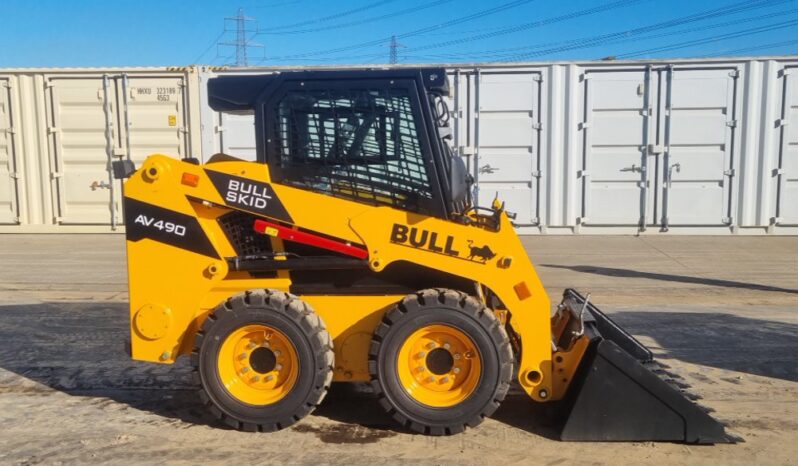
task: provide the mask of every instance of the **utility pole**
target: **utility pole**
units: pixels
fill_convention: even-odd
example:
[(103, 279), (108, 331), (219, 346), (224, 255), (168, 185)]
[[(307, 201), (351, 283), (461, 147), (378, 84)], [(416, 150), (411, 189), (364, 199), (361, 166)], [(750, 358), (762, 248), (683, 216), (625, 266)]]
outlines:
[(397, 40), (395, 35), (392, 35), (389, 47), (389, 64), (398, 64), (398, 48), (405, 46), (400, 44)]
[[(248, 35), (257, 33), (257, 19), (245, 16), (243, 8), (239, 8), (236, 16), (225, 18), (225, 31), (227, 31), (228, 22), (234, 22), (236, 36), (234, 41), (219, 42), (218, 46), (226, 46), (235, 47), (235, 67), (245, 67), (249, 65), (249, 58), (248, 48), (263, 48), (263, 45), (252, 41), (248, 38)], [(253, 30), (249, 25), (254, 23), (255, 28)]]

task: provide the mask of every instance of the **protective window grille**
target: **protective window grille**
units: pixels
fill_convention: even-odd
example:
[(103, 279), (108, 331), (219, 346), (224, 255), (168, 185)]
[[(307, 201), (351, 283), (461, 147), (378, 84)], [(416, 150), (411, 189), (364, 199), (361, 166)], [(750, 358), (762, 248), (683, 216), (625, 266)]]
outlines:
[(289, 92), (279, 103), (277, 126), (283, 183), (369, 203), (389, 205), (415, 211), (426, 211), (432, 195), (413, 114), (409, 92), (405, 89), (386, 89), (332, 90), (305, 90)]

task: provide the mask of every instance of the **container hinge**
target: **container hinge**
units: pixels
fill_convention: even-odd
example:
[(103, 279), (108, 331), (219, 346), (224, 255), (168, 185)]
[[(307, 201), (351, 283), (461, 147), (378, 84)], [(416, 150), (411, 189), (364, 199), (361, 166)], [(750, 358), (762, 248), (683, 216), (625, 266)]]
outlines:
[(13, 179), (19, 179), (21, 178), (18, 172), (11, 172), (10, 174), (9, 172), (9, 177)]
[(727, 224), (727, 225), (732, 223), (733, 219), (732, 217), (723, 217), (721, 220), (722, 223)]
[(16, 133), (16, 129), (13, 127), (8, 127), (0, 131), (2, 131), (8, 134), (14, 134)]
[(51, 88), (55, 86), (55, 82), (54, 82), (50, 80), (46, 80), (44, 83), (44, 88), (47, 89)]
[(770, 220), (770, 224), (773, 225), (777, 225), (781, 223), (782, 222), (782, 218), (780, 217), (771, 217)]
[(779, 78), (785, 77), (790, 75), (791, 74), (789, 70), (787, 69), (780, 69), (777, 74)]
[(777, 119), (776, 122), (776, 126), (779, 127), (787, 126), (789, 124), (789, 120), (787, 119)]
[(542, 82), (542, 76), (539, 74), (535, 74), (532, 76), (532, 80), (536, 82)]
[(664, 148), (662, 145), (654, 144), (649, 144), (648, 147), (648, 154), (651, 155), (658, 155), (664, 152)]
[(785, 172), (783, 168), (777, 168), (772, 170), (772, 176), (779, 176), (784, 174)]
[(590, 127), (590, 123), (588, 122), (580, 122), (578, 125), (578, 130), (582, 130), (586, 129)]
[(115, 147), (112, 152), (112, 155), (116, 157), (124, 157), (126, 154), (126, 150), (120, 147)]
[(533, 129), (537, 130), (541, 130), (542, 128), (542, 124), (540, 123), (533, 123), (532, 126)]
[(51, 179), (55, 179), (63, 177), (63, 173), (61, 172), (52, 172), (51, 175)]
[(217, 125), (215, 127), (214, 125), (214, 130), (216, 133), (220, 133), (224, 131), (225, 129), (223, 126)]
[(580, 170), (578, 171), (577, 172), (577, 177), (583, 178), (589, 176), (589, 171), (587, 170)]
[(644, 188), (648, 188), (649, 186), (649, 182), (647, 181), (637, 181), (637, 187), (642, 189)]
[(730, 177), (734, 177), (735, 175), (735, 169), (729, 169), (724, 171), (724, 175)]
[(191, 131), (184, 127), (180, 127), (179, 129), (178, 127), (178, 132), (179, 132), (183, 134), (187, 134)]
[(542, 175), (540, 170), (535, 170), (531, 172), (531, 176), (535, 178), (540, 178)]
[(530, 219), (532, 224), (539, 224), (540, 222), (540, 221), (539, 217), (534, 217)]
[(733, 128), (736, 128), (737, 126), (737, 120), (731, 120), (726, 122), (726, 126)]
[(47, 128), (48, 134), (53, 134), (61, 130), (57, 127), (49, 127)]
[(11, 89), (12, 87), (11, 83), (7, 80), (3, 82), (3, 87), (8, 88), (6, 89)]
[(740, 75), (740, 71), (736, 69), (734, 70), (729, 72), (729, 76), (733, 78), (738, 78)]

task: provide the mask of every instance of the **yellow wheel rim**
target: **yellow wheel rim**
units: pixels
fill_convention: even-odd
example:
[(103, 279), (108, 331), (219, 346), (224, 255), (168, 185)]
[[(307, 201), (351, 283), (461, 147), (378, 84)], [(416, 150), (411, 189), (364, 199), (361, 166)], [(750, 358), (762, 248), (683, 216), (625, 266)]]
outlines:
[(269, 326), (258, 324), (251, 324), (239, 328), (227, 336), (221, 346), (218, 356), (218, 371), (221, 382), (228, 392), (239, 401), (253, 405), (268, 405), (279, 401), (289, 393), (295, 384), (299, 373), (299, 363), (295, 347), (285, 334)]
[(465, 400), (474, 393), (480, 381), (482, 366), (481, 356), (478, 349), (471, 339), (462, 331), (449, 325), (435, 324), (418, 329), (404, 341), (397, 358), (397, 370), (402, 386), (411, 397), (418, 402), (431, 407), (450, 407)]

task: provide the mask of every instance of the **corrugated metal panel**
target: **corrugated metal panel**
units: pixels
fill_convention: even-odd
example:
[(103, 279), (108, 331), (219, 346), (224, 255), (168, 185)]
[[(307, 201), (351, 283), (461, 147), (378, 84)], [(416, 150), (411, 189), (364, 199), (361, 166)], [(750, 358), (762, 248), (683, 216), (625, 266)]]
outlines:
[(7, 78), (0, 78), (0, 224), (18, 224), (18, 188), (14, 134), (15, 132), (11, 109), (11, 100), (10, 83)]
[(668, 79), (663, 126), (665, 152), (660, 166), (662, 190), (662, 223), (664, 227), (686, 225), (728, 225), (732, 223), (731, 211), (735, 141), (736, 118), (737, 70), (728, 68), (714, 69), (697, 69), (682, 68), (667, 70)]
[(782, 100), (779, 110), (779, 119), (775, 122), (779, 129), (778, 165), (775, 170), (777, 187), (776, 214), (773, 222), (780, 225), (798, 225), (798, 67), (787, 67), (781, 72), (782, 86)]
[(652, 182), (652, 170), (647, 169), (648, 161), (646, 149), (651, 140), (652, 103), (657, 101), (649, 96), (657, 86), (652, 84), (650, 73), (645, 69), (615, 71), (605, 70), (591, 70), (582, 75), (583, 117), (577, 128), (581, 132), (582, 156), (581, 170), (578, 175), (582, 182), (582, 213), (578, 223), (585, 225), (639, 225), (651, 201), (648, 188)]
[(535, 72), (506, 72), (496, 71), (480, 73), (477, 81), (478, 111), (477, 115), (478, 141), (475, 163), (475, 177), (478, 181), (478, 205), (489, 206), (496, 195), (506, 203), (505, 208), (517, 215), (515, 222), (520, 225), (533, 225), (539, 223), (539, 179), (541, 175), (539, 161), (540, 123), (540, 74)]

